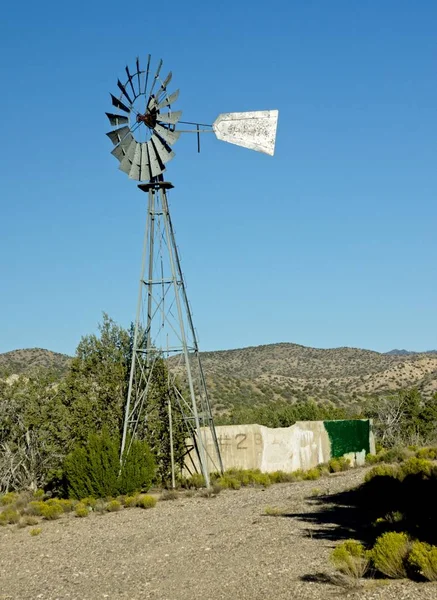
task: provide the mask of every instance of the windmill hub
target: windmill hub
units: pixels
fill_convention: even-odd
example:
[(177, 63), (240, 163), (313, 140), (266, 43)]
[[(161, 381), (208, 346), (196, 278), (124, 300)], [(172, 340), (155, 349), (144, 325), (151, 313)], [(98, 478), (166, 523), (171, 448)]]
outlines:
[(138, 123), (144, 123), (149, 129), (153, 130), (157, 123), (156, 111), (155, 113), (146, 111), (146, 113), (137, 115), (136, 119)]

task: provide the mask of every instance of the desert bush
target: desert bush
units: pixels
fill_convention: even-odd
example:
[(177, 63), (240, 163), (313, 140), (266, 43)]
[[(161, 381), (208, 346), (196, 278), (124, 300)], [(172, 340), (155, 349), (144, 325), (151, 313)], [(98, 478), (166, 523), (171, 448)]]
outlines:
[(142, 495), (138, 497), (136, 505), (137, 506), (144, 509), (147, 509), (155, 507), (157, 503), (157, 499), (153, 496), (149, 495)]
[(289, 474), (281, 470), (279, 470), (268, 474), (270, 478), (272, 484), (282, 483), (290, 481), (290, 479)]
[(120, 501), (114, 499), (109, 501), (106, 506), (106, 510), (109, 512), (116, 512), (121, 510), (122, 509), (122, 505)]
[(267, 506), (264, 510), (264, 514), (268, 516), (276, 516), (274, 517), (281, 516), (284, 512), (284, 511), (277, 507)]
[(76, 505), (75, 509), (75, 513), (76, 517), (80, 518), (84, 518), (89, 516), (90, 511), (88, 507), (82, 503), (80, 502)]
[(46, 504), (42, 501), (30, 501), (26, 508), (26, 513), (30, 515), (38, 516), (42, 516), (42, 511), (45, 505)]
[(426, 447), (418, 450), (417, 451), (415, 456), (419, 459), (433, 460), (437, 460), (437, 447)]
[(419, 475), (429, 476), (433, 467), (432, 463), (424, 459), (413, 457), (404, 462), (400, 466), (400, 478), (403, 479), (410, 475)]
[(125, 496), (124, 501), (124, 505), (126, 508), (131, 507), (133, 507), (137, 505), (138, 495), (133, 495), (135, 496)]
[(42, 528), (34, 528), (29, 531), (29, 532), (31, 536), (37, 536), (41, 534), (42, 530)]
[(0, 499), (0, 505), (5, 506), (11, 504), (12, 504), (16, 501), (18, 497), (18, 493), (16, 492), (7, 492), (7, 493), (1, 496)]
[(48, 504), (50, 503), (45, 503), (41, 510), (41, 514), (44, 519), (49, 520), (55, 520), (61, 517), (63, 513), (63, 508), (60, 504), (54, 503)]
[(194, 473), (188, 478), (184, 482), (186, 487), (189, 488), (200, 489), (201, 487), (205, 487), (205, 480), (203, 475), (199, 473)]
[(61, 499), (60, 498), (59, 503), (62, 508), (64, 513), (66, 513), (70, 512), (74, 509), (74, 505), (75, 505), (74, 501), (69, 499)]
[(38, 524), (39, 520), (35, 517), (30, 515), (25, 515), (23, 516), (22, 516), (17, 524), (18, 528), (25, 528), (25, 527), (34, 525)]
[(212, 487), (207, 487), (209, 488), (204, 488), (200, 490), (200, 496), (204, 498), (212, 498), (214, 494)]
[(338, 458), (333, 458), (329, 460), (328, 465), (329, 469), (331, 473), (336, 473), (341, 471), (341, 466), (340, 462)]
[(409, 563), (413, 569), (429, 581), (437, 581), (437, 547), (423, 542), (416, 541), (412, 544), (411, 551), (408, 558)]
[(399, 467), (392, 465), (380, 464), (382, 465), (377, 465), (367, 472), (364, 479), (365, 482), (369, 482), (371, 480), (376, 477), (390, 477), (398, 479), (399, 475)]
[(369, 566), (369, 554), (365, 549), (362, 544), (354, 540), (348, 540), (336, 546), (331, 555), (331, 559), (335, 567), (343, 574), (356, 579), (363, 577), (367, 571)]
[(163, 491), (160, 496), (160, 500), (164, 501), (177, 500), (179, 496), (178, 492), (176, 490), (170, 489), (172, 490), (163, 490)]
[(306, 480), (316, 480), (320, 478), (320, 472), (316, 467), (305, 472), (304, 475), (303, 479)]
[(377, 464), (380, 460), (379, 456), (374, 454), (368, 453), (365, 460), (366, 464), (371, 465)]
[(403, 578), (407, 577), (407, 559), (411, 545), (408, 537), (405, 533), (387, 532), (377, 538), (376, 542), (371, 552), (372, 561), (376, 569), (388, 577), (393, 578)]
[(136, 491), (148, 489), (151, 485), (155, 470), (154, 459), (147, 444), (143, 441), (135, 440), (128, 444), (129, 452), (123, 458), (121, 470), (119, 457), (120, 449), (119, 439), (110, 435), (108, 429), (104, 428), (101, 434), (90, 434), (85, 445), (77, 446), (64, 460), (64, 470), (67, 490), (69, 496), (78, 499), (87, 497), (100, 498), (117, 496), (121, 494), (131, 494)]
[(222, 488), (221, 484), (217, 481), (212, 484), (212, 489), (214, 494), (217, 495), (221, 492), (223, 488)]
[(94, 506), (93, 511), (100, 515), (103, 515), (107, 510), (107, 503), (106, 501), (102, 499), (97, 499), (96, 503)]
[(239, 490), (241, 487), (241, 482), (236, 478), (229, 475), (225, 475), (219, 479), (218, 483), (222, 488), (227, 489)]
[(32, 495), (35, 500), (43, 500), (45, 495), (45, 493), (43, 489), (38, 489), (34, 491)]
[(14, 524), (18, 523), (20, 519), (20, 515), (19, 512), (11, 508), (7, 508), (1, 512), (0, 515), (0, 525)]
[(319, 488), (313, 488), (311, 491), (311, 496), (313, 497), (317, 497), (321, 495), (322, 494), (322, 490)]
[(89, 508), (94, 509), (95, 506), (97, 502), (97, 499), (93, 497), (85, 497), (80, 500), (81, 504), (82, 504)]
[(271, 485), (271, 481), (270, 477), (268, 473), (263, 473), (259, 472), (261, 473), (253, 473), (251, 476), (251, 484), (253, 485), (265, 487), (269, 487)]
[(303, 470), (301, 469), (297, 469), (289, 474), (290, 478), (289, 481), (291, 482), (300, 481), (304, 479), (305, 474)]

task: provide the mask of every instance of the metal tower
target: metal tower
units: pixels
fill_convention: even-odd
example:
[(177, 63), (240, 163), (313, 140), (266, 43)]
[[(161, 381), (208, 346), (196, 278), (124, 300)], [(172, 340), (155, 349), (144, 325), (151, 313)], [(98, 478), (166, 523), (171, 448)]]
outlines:
[[(126, 401), (121, 453), (129, 449), (129, 439), (134, 439), (147, 415), (147, 404), (157, 363), (164, 357), (169, 367), (167, 387), (171, 391), (186, 424), (187, 436), (195, 453), (191, 461), (193, 468), (199, 468), (209, 487), (209, 473), (223, 468), (194, 327), (168, 204), (168, 192), (174, 186), (163, 178), (166, 163), (175, 156), (172, 147), (182, 132), (175, 130), (183, 112), (172, 110), (171, 106), (178, 98), (179, 90), (169, 95), (167, 89), (172, 77), (171, 71), (164, 80), (160, 78), (162, 60), (158, 65), (155, 75), (151, 75), (149, 54), (146, 68), (142, 71), (137, 58), (134, 73), (126, 67), (127, 82), (116, 81), (121, 94), (118, 98), (111, 94), (112, 105), (122, 113), (106, 113), (111, 125), (116, 128), (107, 134), (115, 146), (112, 153), (120, 162), (119, 168), (134, 180), (148, 182), (137, 185), (147, 196), (147, 217), (143, 251), (128, 394)], [(199, 147), (199, 132), (213, 131), (218, 139), (272, 155), (274, 151), (278, 110), (220, 114), (212, 126), (193, 123), (184, 123), (196, 127), (183, 132), (197, 134)], [(171, 407), (169, 401), (169, 419), (171, 428)], [(176, 385), (178, 379), (185, 385)]]

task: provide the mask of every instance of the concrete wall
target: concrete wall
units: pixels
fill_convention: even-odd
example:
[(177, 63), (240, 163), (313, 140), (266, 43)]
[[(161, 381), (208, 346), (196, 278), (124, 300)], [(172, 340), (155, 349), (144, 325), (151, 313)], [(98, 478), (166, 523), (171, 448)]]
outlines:
[[(255, 424), (245, 425), (217, 426), (216, 430), (225, 471), (230, 468), (259, 469), (263, 472), (273, 472), (279, 470), (290, 472), (300, 469), (307, 470), (321, 463), (325, 463), (335, 456), (347, 456), (352, 464), (364, 464), (365, 456), (368, 452), (374, 452), (374, 441), (369, 420), (355, 421), (301, 421), (288, 428), (269, 428)], [(204, 429), (203, 433), (209, 455), (215, 456), (210, 429)], [(210, 462), (210, 471), (217, 471), (217, 465)]]

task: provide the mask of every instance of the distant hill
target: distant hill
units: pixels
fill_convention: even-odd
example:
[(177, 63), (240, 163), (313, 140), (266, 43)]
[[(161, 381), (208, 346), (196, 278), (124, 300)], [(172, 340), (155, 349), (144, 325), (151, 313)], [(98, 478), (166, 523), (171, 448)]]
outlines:
[(36, 348), (30, 349), (20, 349), (0, 354), (0, 373), (6, 373), (7, 375), (16, 374), (29, 374), (36, 369), (41, 368), (50, 369), (57, 373), (61, 376), (65, 374), (68, 368), (71, 357), (63, 354), (53, 352), (49, 350)]
[(431, 350), (421, 353), (413, 351), (408, 351), (404, 349), (394, 349), (390, 351), (385, 354), (392, 355), (406, 355), (425, 354), (437, 354), (437, 350)]
[[(226, 412), (238, 405), (259, 405), (274, 400), (294, 401), (310, 398), (320, 401), (327, 401), (338, 405), (355, 404), (359, 406), (363, 399), (371, 395), (380, 395), (416, 386), (426, 397), (437, 392), (437, 353), (401, 353), (397, 352), (382, 353), (352, 348), (318, 349), (290, 343), (280, 343), (246, 348), (202, 353), (201, 357), (212, 404), (216, 413)], [(0, 354), (0, 372), (26, 374), (38, 367), (53, 368), (61, 377), (66, 371), (72, 357), (42, 349), (26, 349)], [(170, 368), (177, 371), (176, 358), (170, 361)]]

